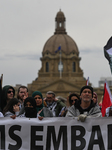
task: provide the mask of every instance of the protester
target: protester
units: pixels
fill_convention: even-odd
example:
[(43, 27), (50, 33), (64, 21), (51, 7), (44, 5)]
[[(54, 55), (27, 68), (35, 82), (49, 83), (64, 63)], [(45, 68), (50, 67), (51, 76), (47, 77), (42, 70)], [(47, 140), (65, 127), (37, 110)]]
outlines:
[(92, 99), (95, 105), (98, 105), (98, 98), (96, 93), (94, 91), (93, 93), (93, 98)]
[(23, 86), (21, 86), (18, 88), (17, 97), (20, 101), (21, 103), (22, 106), (23, 104), (23, 103), (26, 98), (27, 96), (28, 98), (28, 88), (27, 87), (22, 85)]
[(103, 96), (102, 94), (101, 99), (99, 103), (100, 111), (102, 108), (102, 106)]
[[(75, 93), (71, 93), (68, 97), (69, 105), (70, 106), (74, 105), (76, 101), (80, 99), (79, 95)], [(68, 108), (67, 107), (63, 107), (60, 113), (59, 112), (59, 117), (65, 117), (68, 110)]]
[(28, 96), (28, 88), (25, 86), (23, 85), (18, 88), (17, 97), (20, 101), (20, 110), (19, 115), (23, 114), (24, 112), (24, 105), (23, 104), (25, 100)]
[(33, 92), (32, 96), (35, 100), (36, 102), (36, 106), (37, 114), (42, 117), (53, 117), (52, 111), (51, 111), (46, 107), (44, 107), (43, 101), (43, 97), (41, 92), (37, 91), (36, 91), (34, 92)]
[(12, 98), (7, 104), (4, 108), (3, 111), (4, 117), (8, 117), (14, 115), (18, 116), (17, 115), (19, 114), (20, 106), (19, 108), (20, 102), (18, 99), (14, 98)]
[(112, 116), (112, 104), (111, 106), (106, 108), (106, 111), (105, 116), (108, 117)]
[(108, 107), (107, 106), (105, 116), (108, 117), (112, 116), (112, 106)]
[(44, 99), (47, 105), (47, 108), (52, 111), (54, 117), (58, 117), (60, 112), (62, 109), (62, 108), (66, 106), (61, 100), (55, 98), (55, 93), (52, 91), (48, 91), (46, 94), (46, 98)]
[(80, 91), (80, 96), (81, 100), (79, 100), (73, 105), (69, 108), (67, 113), (66, 116), (67, 117), (78, 117), (78, 120), (83, 121), (81, 122), (85, 121), (86, 117), (101, 117), (101, 112), (98, 106), (94, 104), (93, 99), (92, 101), (93, 93), (93, 88), (90, 86), (86, 86), (88, 85), (84, 86), (83, 86)]
[(2, 112), (4, 108), (11, 99), (14, 98), (15, 94), (15, 90), (12, 86), (8, 85), (7, 85), (3, 87), (2, 94), (1, 107)]
[(74, 105), (76, 101), (80, 99), (80, 96), (79, 95), (75, 93), (71, 93), (69, 96), (68, 101), (69, 99), (69, 104), (70, 106)]
[(27, 97), (24, 102), (24, 113), (18, 117), (34, 118), (37, 118), (38, 117), (36, 107), (36, 102), (34, 98), (32, 97)]

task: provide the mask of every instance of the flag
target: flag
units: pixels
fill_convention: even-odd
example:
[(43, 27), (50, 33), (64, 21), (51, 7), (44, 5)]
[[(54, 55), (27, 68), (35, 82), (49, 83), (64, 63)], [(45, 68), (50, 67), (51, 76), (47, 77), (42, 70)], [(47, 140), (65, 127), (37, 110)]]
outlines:
[(106, 112), (106, 108), (111, 106), (112, 104), (112, 97), (111, 92), (109, 88), (108, 84), (105, 80), (104, 89), (104, 94), (102, 104), (102, 109), (101, 110), (103, 118), (104, 117)]
[(111, 71), (112, 74), (112, 38), (111, 36), (107, 43), (104, 47), (104, 54), (106, 58), (109, 62), (110, 67)]
[(0, 111), (1, 109), (2, 97), (2, 86), (3, 74), (2, 74), (0, 78)]
[(89, 85), (89, 76), (86, 81), (86, 85)]
[(54, 52), (56, 53), (61, 50), (61, 46), (59, 46), (57, 50)]

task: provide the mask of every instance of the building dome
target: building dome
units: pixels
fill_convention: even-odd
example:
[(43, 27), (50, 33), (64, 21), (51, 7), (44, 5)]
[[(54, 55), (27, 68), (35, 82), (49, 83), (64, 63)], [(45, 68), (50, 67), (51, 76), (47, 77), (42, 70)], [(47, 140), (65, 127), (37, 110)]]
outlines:
[(65, 18), (64, 14), (61, 10), (57, 13), (56, 17), (59, 18), (60, 17), (61, 19), (61, 17)]
[(75, 53), (78, 57), (79, 53), (78, 48), (74, 40), (69, 36), (67, 34), (65, 26), (65, 21), (66, 19), (63, 12), (60, 10), (57, 14), (55, 19), (56, 23), (56, 27), (54, 35), (49, 38), (46, 42), (44, 46), (42, 54), (45, 55), (43, 54), (48, 53), (55, 54), (55, 52), (58, 48), (60, 45), (61, 47), (62, 52), (63, 52), (67, 55), (71, 53)]
[(75, 42), (71, 37), (66, 34), (57, 34), (52, 36), (47, 40), (47, 41), (44, 46), (43, 51), (43, 55), (47, 52), (48, 54), (48, 52), (52, 54), (55, 54), (55, 52), (58, 48), (60, 45), (61, 47), (62, 52), (66, 53), (64, 54), (69, 54), (73, 52), (74, 53), (77, 55), (79, 55), (78, 47), (77, 46)]

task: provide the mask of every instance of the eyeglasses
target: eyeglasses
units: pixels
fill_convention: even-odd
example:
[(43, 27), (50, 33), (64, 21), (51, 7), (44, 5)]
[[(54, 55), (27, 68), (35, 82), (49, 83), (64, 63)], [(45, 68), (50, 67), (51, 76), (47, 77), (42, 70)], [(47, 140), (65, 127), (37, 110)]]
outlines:
[(75, 100), (75, 102), (79, 99), (77, 99), (71, 100), (72, 104)]
[(11, 92), (14, 93), (14, 91), (10, 91), (10, 90), (6, 93), (10, 94)]

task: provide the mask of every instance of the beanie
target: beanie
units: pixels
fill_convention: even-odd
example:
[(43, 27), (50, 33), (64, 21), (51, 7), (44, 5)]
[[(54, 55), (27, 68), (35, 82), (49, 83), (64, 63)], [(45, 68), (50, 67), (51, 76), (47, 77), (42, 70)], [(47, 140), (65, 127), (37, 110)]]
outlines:
[(81, 94), (82, 93), (84, 89), (90, 89), (92, 94), (92, 98), (93, 96), (93, 88), (90, 86), (86, 86), (88, 85), (84, 86), (83, 86), (80, 91), (80, 96)]

